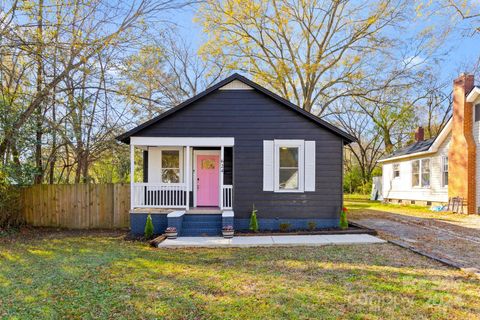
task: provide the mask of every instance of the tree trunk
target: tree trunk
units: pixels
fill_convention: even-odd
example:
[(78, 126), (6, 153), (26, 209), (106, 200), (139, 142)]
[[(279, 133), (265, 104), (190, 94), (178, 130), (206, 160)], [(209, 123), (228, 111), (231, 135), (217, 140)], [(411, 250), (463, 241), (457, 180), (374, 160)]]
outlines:
[[(36, 171), (34, 181), (35, 184), (41, 184), (43, 180), (43, 173), (42, 150), (43, 122), (43, 110), (40, 104), (36, 111), (36, 134), (35, 157)], [(43, 51), (42, 45), (43, 23), (43, 0), (40, 0), (38, 4), (39, 9), (37, 23), (38, 23), (37, 30), (37, 58), (37, 77), (36, 81), (37, 89), (37, 94), (41, 92), (42, 88), (42, 83), (43, 65), (42, 61)]]
[(383, 134), (385, 147), (386, 154), (390, 154), (393, 152), (394, 146), (391, 140), (390, 132), (388, 130), (384, 130)]

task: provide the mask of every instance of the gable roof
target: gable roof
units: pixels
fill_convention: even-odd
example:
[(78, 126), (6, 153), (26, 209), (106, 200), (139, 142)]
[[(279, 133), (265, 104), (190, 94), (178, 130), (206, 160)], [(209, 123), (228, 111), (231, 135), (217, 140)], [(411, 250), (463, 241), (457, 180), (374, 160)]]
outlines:
[(128, 144), (130, 143), (130, 137), (176, 112), (190, 105), (194, 102), (218, 89), (219, 89), (233, 81), (237, 80), (253, 88), (275, 100), (288, 108), (294, 112), (296, 112), (309, 120), (314, 122), (321, 127), (328, 130), (336, 135), (341, 137), (346, 144), (356, 141), (354, 137), (342, 130), (325, 121), (285, 99), (281, 97), (260, 85), (237, 73), (230, 76), (191, 98), (151, 119), (119, 136), (115, 139)]
[(436, 137), (429, 139), (413, 143), (388, 155), (377, 161), (378, 163), (395, 160), (400, 160), (406, 158), (428, 154), (435, 153), (448, 136), (451, 131), (452, 123), (452, 116), (450, 118), (445, 126)]

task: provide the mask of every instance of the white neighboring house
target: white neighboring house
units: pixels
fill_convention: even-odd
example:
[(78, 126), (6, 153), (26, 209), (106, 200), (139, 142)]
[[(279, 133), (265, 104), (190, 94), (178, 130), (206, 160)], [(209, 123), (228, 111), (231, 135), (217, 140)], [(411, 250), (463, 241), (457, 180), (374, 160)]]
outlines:
[(448, 202), (450, 197), (461, 197), (468, 213), (480, 213), (480, 88), (474, 86), (474, 75), (462, 74), (454, 81), (453, 92), (453, 115), (437, 137), (424, 141), (424, 130), (420, 126), (415, 133), (415, 143), (405, 147), (378, 161), (382, 166), (383, 171), (382, 180), (382, 195), (384, 200), (388, 202), (429, 205)]
[(452, 120), (450, 119), (439, 135), (435, 138), (423, 140), (424, 132), (423, 128), (418, 128), (416, 132), (416, 142), (402, 149), (379, 161), (382, 165), (383, 173), (382, 189), (383, 198), (387, 201), (392, 201), (414, 204), (418, 201), (428, 204), (448, 202), (448, 150), (450, 145)]

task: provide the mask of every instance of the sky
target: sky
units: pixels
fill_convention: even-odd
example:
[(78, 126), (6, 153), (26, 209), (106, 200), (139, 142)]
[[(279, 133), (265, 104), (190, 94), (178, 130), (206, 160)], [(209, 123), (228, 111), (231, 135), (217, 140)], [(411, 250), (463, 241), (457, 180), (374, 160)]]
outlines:
[[(441, 66), (441, 70), (438, 70), (442, 79), (455, 78), (459, 73), (473, 70), (473, 65), (479, 61), (480, 53), (480, 35), (474, 36), (465, 36), (465, 32), (459, 29), (468, 27), (467, 23), (460, 22), (458, 31), (451, 33), (444, 46), (449, 48), (449, 52), (448, 57)], [(177, 25), (181, 36), (189, 43), (198, 48), (207, 38), (200, 25), (193, 21), (196, 11), (195, 7), (190, 7), (177, 12), (173, 18), (173, 20)], [(428, 22), (434, 25), (436, 19), (440, 23), (445, 23), (445, 19), (438, 19), (434, 17)], [(480, 86), (480, 78), (477, 82)], [(412, 27), (412, 33), (415, 32)]]

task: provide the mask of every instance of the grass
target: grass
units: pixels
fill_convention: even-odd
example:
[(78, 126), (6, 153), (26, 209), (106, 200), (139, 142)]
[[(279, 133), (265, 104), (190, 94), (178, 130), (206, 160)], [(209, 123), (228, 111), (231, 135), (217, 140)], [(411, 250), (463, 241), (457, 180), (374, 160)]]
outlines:
[(480, 318), (480, 281), (472, 278), (463, 273), (389, 244), (349, 246), (329, 246), (312, 248), (202, 249), (163, 250), (150, 248), (145, 243), (124, 241), (121, 236), (105, 235), (52, 236), (0, 241), (0, 318), (33, 319), (43, 318), (160, 319), (333, 319), (394, 319), (403, 318), (470, 319)]
[(369, 195), (349, 194), (344, 197), (346, 207), (353, 213), (353, 217), (357, 214), (361, 214), (366, 210), (382, 211), (416, 217), (436, 219), (449, 222), (462, 223), (470, 222), (475, 223), (480, 220), (477, 215), (458, 214), (450, 212), (432, 212), (429, 207), (406, 204), (389, 204), (378, 201), (373, 201), (369, 200)]

